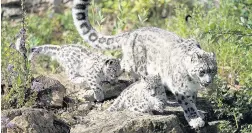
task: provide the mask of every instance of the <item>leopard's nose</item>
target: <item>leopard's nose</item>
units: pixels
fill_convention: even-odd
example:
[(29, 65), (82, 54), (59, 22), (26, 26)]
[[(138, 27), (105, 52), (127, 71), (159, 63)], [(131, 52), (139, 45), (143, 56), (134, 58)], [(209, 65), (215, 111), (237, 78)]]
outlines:
[(206, 84), (210, 84), (211, 82), (211, 80), (210, 80), (206, 82)]
[(212, 81), (212, 78), (209, 76), (205, 82), (205, 84), (209, 85)]
[(212, 82), (210, 81), (206, 81), (208, 82), (204, 83), (205, 88), (206, 87)]
[(155, 90), (151, 90), (151, 96), (155, 96), (155, 92), (156, 94)]

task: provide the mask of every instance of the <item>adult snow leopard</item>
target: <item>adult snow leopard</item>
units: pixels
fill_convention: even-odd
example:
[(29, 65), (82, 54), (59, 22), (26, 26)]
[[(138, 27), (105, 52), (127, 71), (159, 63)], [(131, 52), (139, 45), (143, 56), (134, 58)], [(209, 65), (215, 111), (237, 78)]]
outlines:
[(54, 45), (44, 45), (40, 46), (32, 47), (30, 56), (31, 60), (34, 55), (36, 55), (41, 54), (49, 56), (58, 61), (60, 65), (64, 68), (66, 73), (67, 73), (69, 80), (74, 83), (82, 83), (86, 82), (94, 92), (94, 98), (98, 101), (102, 101), (104, 98), (103, 90), (101, 87), (101, 83), (104, 82), (116, 82), (118, 77), (121, 73), (121, 69), (119, 60), (114, 58), (110, 57), (97, 53), (92, 52), (80, 45), (64, 45), (60, 46)]
[(198, 90), (210, 84), (217, 71), (217, 65), (214, 53), (208, 53), (201, 49), (199, 43), (193, 39), (184, 39), (173, 33), (165, 30), (154, 27), (145, 27), (137, 29), (133, 31), (111, 36), (103, 35), (94, 29), (89, 22), (88, 17), (88, 5), (90, 4), (90, 0), (74, 0), (73, 3), (72, 14), (75, 25), (81, 37), (93, 47), (99, 49), (121, 49), (123, 56), (121, 62), (121, 66), (125, 71), (133, 73), (135, 75), (145, 76), (149, 74), (155, 75), (160, 74), (163, 84), (175, 94), (184, 111), (185, 116), (190, 126), (196, 128), (204, 126), (203, 116), (198, 111), (195, 105), (195, 99)]

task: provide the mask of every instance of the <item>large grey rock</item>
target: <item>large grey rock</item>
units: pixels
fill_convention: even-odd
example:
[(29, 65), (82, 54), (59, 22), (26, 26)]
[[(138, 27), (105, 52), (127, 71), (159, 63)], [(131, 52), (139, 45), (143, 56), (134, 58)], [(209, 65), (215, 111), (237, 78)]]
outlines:
[(5, 4), (16, 3), (20, 3), (20, 0), (1, 0), (1, 4)]
[(43, 76), (38, 76), (32, 81), (32, 85), (31, 90), (33, 92), (37, 92), (37, 105), (41, 106), (60, 107), (63, 105), (63, 97), (64, 97), (66, 93), (66, 89), (59, 81), (52, 78), (47, 77)]
[[(93, 90), (90, 89), (85, 83), (81, 84), (77, 84), (71, 83), (68, 79), (68, 78), (64, 72), (61, 72), (57, 74), (48, 74), (48, 77), (50, 77), (59, 81), (66, 87), (66, 96), (73, 99), (77, 99), (83, 101), (91, 101), (91, 102), (95, 101), (94, 97), (93, 96)], [(110, 99), (118, 96), (125, 88), (131, 84), (131, 82), (127, 80), (121, 79), (123, 80), (119, 80), (118, 83), (117, 83), (113, 85), (108, 84), (104, 84), (101, 86), (105, 89), (104, 90), (105, 99)]]
[[(201, 128), (196, 130), (191, 128), (188, 124), (188, 123), (185, 119), (184, 115), (183, 110), (180, 106), (176, 101), (174, 96), (170, 93), (169, 95), (168, 93), (168, 106), (166, 107), (164, 112), (163, 115), (167, 115), (172, 114), (176, 115), (179, 119), (180, 123), (184, 128), (185, 129), (184, 132), (187, 133), (216, 133), (219, 125), (220, 124), (222, 123), (218, 122), (214, 122), (212, 121), (216, 121), (216, 117), (215, 117), (213, 109), (207, 99), (204, 98), (200, 96), (197, 99), (197, 108), (205, 117), (205, 122), (206, 122), (205, 126)], [(198, 94), (202, 95), (202, 91)]]
[(130, 112), (127, 111), (113, 112), (102, 111), (104, 112), (91, 111), (87, 116), (82, 118), (80, 124), (75, 125), (71, 127), (71, 133), (152, 133), (156, 132), (163, 133), (170, 133), (168, 132), (177, 133), (183, 133), (183, 129), (180, 125), (180, 123), (178, 119), (175, 115), (169, 115), (165, 116), (159, 115), (137, 114)]
[[(90, 104), (89, 102), (83, 103), (83, 107), (80, 105), (78, 105), (78, 109), (72, 112), (65, 112), (60, 116), (66, 123), (71, 124), (71, 132), (74, 133), (104, 133), (102, 132), (109, 133), (135, 133), (152, 132), (157, 133), (155, 132), (162, 133), (170, 132), (187, 133), (216, 133), (220, 122), (210, 122), (214, 120), (211, 112), (211, 108), (207, 105), (206, 101), (202, 99), (198, 99), (198, 105), (199, 109), (207, 111), (205, 114), (209, 122), (202, 128), (196, 130), (191, 128), (188, 124), (184, 117), (182, 108), (176, 103), (174, 103), (166, 107), (164, 113), (161, 114), (157, 112), (153, 113), (158, 115), (141, 114), (137, 114), (127, 111), (113, 112), (109, 112), (105, 111), (113, 102), (115, 100), (107, 100), (102, 103)], [(83, 110), (85, 112), (79, 112)]]
[(47, 111), (48, 110), (40, 109), (23, 108), (21, 109), (17, 109), (3, 110), (1, 114), (1, 129), (2, 133), (12, 133), (16, 132), (29, 133), (68, 133), (69, 131), (69, 127), (65, 124), (59, 120), (52, 114)]
[[(48, 10), (49, 7), (52, 7), (52, 10), (55, 12), (60, 13), (63, 9), (62, 7), (61, 9), (63, 2), (62, 4), (62, 0), (25, 0), (24, 3), (24, 7), (26, 12), (29, 13), (39, 13)], [(1, 17), (5, 19), (5, 18), (9, 19), (13, 19), (15, 20), (22, 17), (21, 2), (20, 0), (2, 0), (1, 3), (2, 10), (1, 11)]]
[[(94, 97), (93, 96), (93, 90), (90, 90), (89, 87), (84, 84), (74, 85), (72, 83), (71, 87), (68, 88), (68, 93), (70, 97), (74, 97), (81, 100), (86, 101), (95, 101)], [(126, 87), (130, 85), (130, 82), (125, 80), (119, 80), (118, 83), (114, 84), (115, 85), (107, 84), (103, 84), (102, 86), (104, 93), (105, 99), (110, 99), (114, 97), (117, 97)]]
[(2, 12), (2, 17), (7, 18), (13, 18), (11, 19), (21, 18), (22, 14), (22, 12), (21, 8), (12, 8), (2, 7), (2, 11), (1, 14)]

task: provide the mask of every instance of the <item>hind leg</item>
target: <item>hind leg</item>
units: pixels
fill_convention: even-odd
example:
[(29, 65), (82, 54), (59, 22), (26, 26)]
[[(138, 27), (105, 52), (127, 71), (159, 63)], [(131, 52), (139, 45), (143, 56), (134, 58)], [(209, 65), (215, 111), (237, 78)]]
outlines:
[(132, 79), (131, 80), (133, 83), (139, 80), (140, 80), (141, 77), (136, 73), (134, 71), (130, 71), (130, 75)]
[(152, 111), (147, 104), (141, 104), (139, 105), (133, 106), (129, 108), (128, 109), (133, 112), (137, 114), (146, 113), (153, 115), (153, 112)]
[(137, 70), (138, 76), (139, 74), (141, 78), (146, 78), (148, 76), (147, 67), (146, 69), (146, 64), (140, 64), (142, 65), (138, 66)]

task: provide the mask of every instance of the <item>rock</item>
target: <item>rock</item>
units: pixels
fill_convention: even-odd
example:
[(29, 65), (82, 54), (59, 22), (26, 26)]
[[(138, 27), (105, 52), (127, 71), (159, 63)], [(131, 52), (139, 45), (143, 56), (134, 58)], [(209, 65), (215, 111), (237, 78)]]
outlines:
[(87, 102), (80, 104), (78, 107), (78, 111), (86, 111), (91, 109), (93, 105), (89, 102)]
[(74, 115), (78, 114), (76, 113), (78, 112), (70, 112), (72, 113), (66, 112), (62, 112), (64, 113), (60, 114), (60, 119), (66, 123), (70, 125), (75, 124), (77, 123), (75, 119), (74, 120)]
[(114, 102), (114, 98), (113, 100), (107, 100), (101, 103), (96, 103), (93, 108), (94, 109), (99, 111), (103, 111), (107, 109), (109, 106), (110, 108), (110, 105)]
[[(101, 103), (89, 103), (87, 102), (79, 104), (77, 111), (69, 112), (64, 112), (61, 116), (62, 119), (69, 124), (74, 125), (70, 128), (72, 133), (78, 133), (109, 132), (113, 132), (117, 133), (118, 132), (122, 133), (135, 132), (159, 132), (163, 133), (167, 132), (190, 133), (214, 133), (219, 130), (217, 130), (220, 123), (213, 122), (211, 121), (202, 128), (196, 130), (191, 128), (188, 124), (184, 117), (182, 108), (177, 104), (175, 103), (171, 106), (166, 107), (164, 113), (161, 114), (155, 111), (154, 114), (160, 114), (158, 115), (140, 114), (136, 114), (128, 111), (112, 112), (105, 111), (113, 102), (113, 100), (107, 100)], [(206, 101), (200, 97), (198, 100), (198, 108), (202, 110), (209, 111), (204, 115), (206, 115), (207, 119), (213, 120), (214, 118), (210, 112), (210, 107), (205, 105)], [(81, 108), (85, 112), (83, 114)], [(89, 106), (90, 105), (93, 107), (89, 108)]]
[[(63, 0), (25, 0), (24, 3), (25, 11), (28, 13), (39, 13), (39, 12), (48, 10), (49, 7), (52, 7), (52, 9), (54, 12), (61, 13), (61, 12), (63, 9), (61, 5), (63, 4), (62, 1)], [(22, 13), (21, 2), (20, 0), (2, 0), (1, 3), (2, 10), (1, 15), (2, 15), (1, 18), (4, 18), (11, 19), (15, 20), (22, 17)]]
[[(63, 72), (61, 72), (56, 74), (48, 73), (47, 76), (49, 77), (58, 80), (66, 89), (66, 96), (71, 99), (77, 99), (83, 102), (84, 101), (91, 101), (91, 102), (95, 101), (94, 97), (93, 96), (93, 90), (90, 89), (85, 83), (81, 84), (77, 84), (71, 83), (68, 79), (67, 75)], [(114, 98), (118, 96), (125, 88), (131, 84), (130, 80), (124, 79), (123, 80), (119, 80), (115, 85), (103, 84), (102, 87), (104, 87), (105, 100)]]
[(42, 76), (38, 76), (32, 81), (32, 85), (31, 90), (33, 92), (37, 92), (37, 105), (40, 106), (61, 107), (63, 104), (63, 97), (64, 97), (66, 92), (66, 88), (57, 80), (48, 77)]
[(10, 8), (2, 7), (2, 17), (6, 18), (10, 18), (14, 19), (21, 18), (22, 14), (22, 12), (21, 8)]
[(20, 3), (20, 0), (2, 0), (1, 3), (2, 4), (4, 5), (14, 3)]
[[(95, 101), (94, 97), (93, 96), (93, 90), (90, 90), (88, 86), (85, 83), (81, 84), (74, 84), (69, 81), (65, 73), (63, 72), (56, 74), (49, 74), (48, 76), (58, 80), (67, 88), (66, 91), (66, 96), (72, 99), (77, 99), (83, 101), (91, 101), (91, 102)], [(104, 91), (105, 99), (109, 99), (117, 97), (125, 88), (131, 84), (132, 83), (127, 80), (119, 80), (115, 85), (103, 84), (102, 87), (104, 87)]]
[(186, 133), (216, 133), (218, 128), (219, 123), (218, 123), (211, 122), (217, 119), (216, 118), (214, 115), (214, 112), (212, 107), (210, 103), (205, 98), (201, 97), (197, 97), (197, 108), (200, 112), (204, 114), (205, 118), (205, 122), (206, 122), (205, 126), (201, 128), (196, 130), (191, 128), (188, 124), (188, 123), (185, 119), (184, 115), (183, 110), (180, 106), (176, 101), (174, 96), (171, 93), (167, 95), (169, 100), (168, 100), (170, 104), (166, 107), (164, 112), (163, 115), (168, 115), (172, 114), (176, 115), (179, 119), (180, 120), (180, 124), (183, 125), (184, 129), (185, 129)]
[(69, 127), (64, 123), (57, 119), (54, 115), (43, 109), (42, 109), (41, 109), (21, 108), (23, 109), (17, 109), (3, 110), (1, 116), (2, 121), (1, 125), (2, 125), (1, 129), (3, 133), (19, 132), (30, 133), (68, 133), (69, 131)]
[(222, 120), (216, 120), (218, 121), (213, 121), (209, 122), (202, 128), (198, 130), (188, 129), (187, 130), (188, 133), (217, 133), (222, 132), (224, 131), (219, 131), (218, 128), (219, 127), (224, 125), (222, 124), (226, 124), (230, 125), (232, 124), (228, 121)]
[(62, 0), (53, 0), (53, 9), (55, 13), (61, 13), (62, 10), (60, 6), (61, 6), (62, 2)]
[(95, 109), (94, 107), (95, 103), (93, 102), (86, 101), (84, 102), (80, 102), (73, 99), (69, 99), (68, 97), (64, 97), (64, 103), (63, 108), (58, 108), (56, 111), (57, 115), (61, 120), (70, 125), (72, 125), (78, 123), (76, 116), (86, 116), (91, 110)]
[(111, 98), (119, 96), (121, 92), (131, 84), (131, 82), (126, 80), (119, 80), (118, 83), (117, 83), (114, 85), (105, 84), (101, 86), (105, 88), (104, 90), (105, 98), (106, 99), (111, 99)]
[[(75, 84), (69, 81), (67, 74), (63, 71), (56, 73), (52, 73), (49, 71), (47, 71), (40, 73), (41, 69), (39, 71), (37, 64), (35, 64), (39, 61), (35, 61), (34, 64), (36, 66), (33, 71), (38, 72), (41, 74), (45, 73), (46, 72), (48, 77), (50, 77), (57, 80), (65, 86), (66, 90), (66, 97), (70, 98), (71, 99), (77, 99), (81, 101), (81, 102), (86, 101), (91, 101), (91, 102), (95, 101), (95, 100), (93, 96), (93, 92), (86, 83), (79, 84)], [(107, 84), (103, 84), (102, 87), (104, 87), (104, 90), (105, 100), (114, 98), (118, 96), (125, 88), (131, 84), (131, 83), (128, 78), (121, 79), (120, 77), (120, 80), (114, 85)]]
[[(114, 85), (107, 84), (103, 84), (102, 86), (104, 93), (105, 99), (110, 99), (118, 96), (126, 87), (130, 85), (130, 82), (128, 81), (123, 80), (119, 80), (118, 83), (117, 83)], [(86, 101), (93, 101), (91, 102), (95, 101), (94, 97), (93, 96), (93, 91), (91, 90), (87, 87), (86, 86), (83, 90), (83, 87), (77, 87), (73, 93), (71, 93), (71, 96), (76, 97), (81, 100)]]
[(80, 124), (75, 125), (71, 127), (71, 133), (125, 133), (134, 133), (132, 132), (143, 133), (164, 132), (183, 133), (183, 129), (180, 125), (178, 118), (174, 115), (163, 116), (159, 115), (137, 114), (130, 112), (124, 111), (116, 112), (112, 112), (102, 111), (104, 112), (91, 111), (87, 116), (83, 118)]

